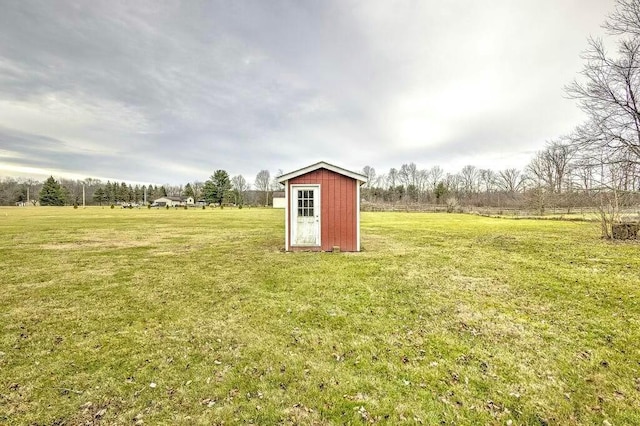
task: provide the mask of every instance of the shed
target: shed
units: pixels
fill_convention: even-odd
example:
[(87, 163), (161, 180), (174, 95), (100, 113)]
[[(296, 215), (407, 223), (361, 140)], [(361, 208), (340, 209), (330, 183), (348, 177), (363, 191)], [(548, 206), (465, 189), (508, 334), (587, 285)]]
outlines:
[(337, 247), (341, 251), (360, 251), (360, 186), (368, 181), (366, 176), (323, 162), (320, 162), (280, 176), (277, 181), (285, 186), (285, 250), (290, 251), (302, 250), (323, 251), (330, 251)]
[(272, 195), (272, 202), (273, 208), (285, 209), (286, 205), (285, 192), (283, 191), (274, 191)]

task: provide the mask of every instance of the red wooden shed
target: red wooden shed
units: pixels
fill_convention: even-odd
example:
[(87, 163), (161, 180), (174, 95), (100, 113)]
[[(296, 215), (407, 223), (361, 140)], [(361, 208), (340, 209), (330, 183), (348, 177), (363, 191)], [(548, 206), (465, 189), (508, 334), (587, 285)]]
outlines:
[(285, 247), (287, 251), (305, 250), (320, 251), (330, 251), (337, 247), (341, 251), (360, 251), (360, 186), (368, 181), (365, 176), (324, 162), (320, 162), (280, 176), (277, 181), (285, 186)]

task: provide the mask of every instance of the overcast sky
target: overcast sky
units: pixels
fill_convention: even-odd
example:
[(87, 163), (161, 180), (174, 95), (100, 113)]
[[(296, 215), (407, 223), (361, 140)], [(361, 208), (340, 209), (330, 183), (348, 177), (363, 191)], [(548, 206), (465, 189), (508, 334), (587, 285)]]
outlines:
[(498, 170), (509, 167), (523, 168), (545, 142), (568, 132), (583, 119), (573, 100), (566, 99), (562, 89), (580, 72), (587, 36), (604, 36), (600, 26), (613, 7), (613, 0), (478, 0), (194, 1), (52, 1), (0, 0), (0, 176), (95, 178), (144, 183), (183, 183), (206, 179), (217, 169), (243, 175), (251, 183), (260, 169), (291, 171), (322, 160), (357, 171), (370, 164), (380, 174), (410, 161), (425, 169), (435, 165), (455, 173), (467, 164)]

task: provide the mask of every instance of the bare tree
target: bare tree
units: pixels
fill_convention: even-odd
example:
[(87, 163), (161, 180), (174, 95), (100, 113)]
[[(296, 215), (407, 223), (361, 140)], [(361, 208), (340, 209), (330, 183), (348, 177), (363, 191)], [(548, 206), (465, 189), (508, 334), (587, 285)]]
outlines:
[(603, 26), (609, 34), (617, 37), (618, 45), (615, 54), (608, 53), (601, 39), (588, 38), (588, 49), (582, 55), (585, 62), (582, 72), (565, 90), (570, 97), (577, 100), (579, 106), (586, 114), (587, 120), (570, 135), (569, 139), (577, 155), (574, 164), (580, 185), (591, 196), (595, 197), (599, 206), (603, 237), (612, 238), (611, 229), (613, 222), (620, 220), (620, 212), (623, 206), (633, 198), (629, 196), (637, 187), (637, 171), (640, 164), (640, 0), (617, 0), (614, 12), (609, 15)]
[(444, 179), (447, 191), (456, 194), (460, 192), (462, 185), (462, 179), (460, 174), (453, 174), (447, 173)]
[(397, 169), (393, 168), (392, 167), (387, 175), (387, 184), (389, 188), (393, 188), (398, 184), (399, 180), (398, 173)]
[(609, 15), (603, 26), (605, 28), (612, 34), (617, 35), (629, 35), (633, 37), (640, 37), (640, 2), (637, 0), (618, 0), (617, 2), (615, 11)]
[(174, 185), (166, 184), (164, 185), (167, 195), (167, 196), (178, 197), (183, 196), (181, 195), (185, 192), (184, 191), (183, 185)]
[(543, 188), (549, 191), (553, 191), (555, 187), (554, 174), (554, 168), (549, 157), (544, 150), (536, 153), (527, 167), (527, 172), (538, 188), (543, 189)]
[(244, 203), (245, 194), (249, 187), (245, 179), (242, 175), (239, 175), (232, 177), (231, 182), (233, 192), (235, 199), (235, 204), (241, 205), (245, 204)]
[(417, 171), (416, 178), (416, 185), (420, 199), (425, 200), (429, 189), (429, 171), (423, 169)]
[(411, 173), (408, 164), (402, 164), (398, 172), (398, 178), (401, 184), (406, 188), (411, 182)]
[(257, 190), (263, 193), (264, 206), (268, 206), (270, 183), (270, 172), (267, 170), (260, 170), (256, 176), (254, 184)]
[(493, 170), (489, 169), (479, 169), (479, 180), (483, 187), (483, 189), (487, 194), (494, 190), (494, 188), (497, 176)]
[[(26, 188), (27, 193), (24, 200), (28, 203), (32, 203), (35, 206), (37, 202), (37, 198), (36, 194), (39, 192), (39, 188), (41, 184), (40, 182), (32, 178), (27, 178), (23, 180), (23, 182)], [(96, 179), (98, 186), (100, 183), (100, 181)]]
[(191, 187), (193, 191), (193, 195), (194, 199), (196, 202), (200, 200), (202, 196), (202, 191), (204, 184), (203, 182), (199, 181), (195, 181), (191, 183)]
[(569, 176), (569, 167), (575, 153), (575, 148), (569, 144), (558, 142), (550, 142), (543, 153), (547, 158), (547, 162), (552, 169), (553, 181), (553, 190), (557, 193), (561, 193), (566, 184), (567, 177)]
[(460, 177), (462, 181), (463, 190), (467, 194), (471, 194), (477, 192), (477, 184), (479, 176), (478, 169), (472, 165), (464, 166), (460, 173)]
[(521, 173), (518, 169), (514, 168), (508, 168), (510, 169), (501, 170), (498, 174), (496, 181), (496, 183), (501, 190), (506, 192), (511, 195), (515, 194), (517, 192), (521, 189), (523, 181)]
[[(640, 39), (636, 32), (622, 34), (621, 29), (631, 28), (631, 21), (635, 22), (636, 28), (640, 28), (640, 16), (631, 14), (631, 10), (625, 11), (624, 7), (639, 7), (640, 0), (628, 1), (618, 0), (618, 10), (610, 17), (608, 24), (610, 31), (626, 36), (618, 42), (618, 58), (612, 58), (606, 51), (602, 40), (589, 39), (589, 49), (582, 55), (586, 62), (580, 80), (576, 80), (565, 89), (568, 95), (578, 101), (579, 106), (587, 115), (588, 121), (577, 129), (571, 138), (573, 144), (586, 158), (603, 150), (607, 153), (608, 163), (619, 162), (622, 158), (636, 164), (640, 163), (640, 86)], [(623, 16), (625, 20), (617, 25), (611, 20)]]
[(407, 167), (407, 169), (409, 177), (409, 184), (414, 186), (415, 187), (419, 186), (418, 185), (418, 180), (419, 172), (417, 167), (415, 163), (411, 162)]
[(594, 186), (596, 181), (594, 166), (588, 162), (581, 159), (577, 159), (572, 162), (572, 173), (575, 179), (576, 189), (588, 196), (591, 190)]
[(443, 169), (439, 166), (434, 166), (429, 169), (425, 171), (425, 177), (424, 175), (425, 183), (424, 182), (425, 187), (424, 190), (428, 200), (430, 196), (432, 201), (438, 202), (440, 198), (437, 193), (437, 188), (438, 184), (442, 182), (442, 178), (444, 174)]
[(60, 182), (62, 187), (65, 192), (66, 200), (69, 203), (73, 205), (80, 205), (82, 202), (82, 191), (83, 181), (66, 179), (61, 179)]
[(367, 181), (364, 186), (368, 189), (374, 187), (376, 182), (376, 172), (374, 168), (370, 166), (366, 165), (363, 169), (363, 174), (367, 177)]
[(614, 163), (612, 164), (607, 164), (601, 169), (600, 180), (600, 185), (591, 192), (597, 203), (598, 211), (603, 238), (609, 239), (614, 238), (613, 226), (623, 221), (622, 213), (624, 208), (634, 203), (633, 192), (623, 188), (627, 180), (628, 172), (624, 163)]
[(429, 177), (429, 185), (431, 186), (431, 190), (434, 191), (439, 182), (441, 181), (444, 175), (444, 173), (443, 169), (439, 166), (434, 166), (429, 169), (428, 173)]
[(271, 191), (278, 191), (282, 190), (283, 186), (283, 185), (278, 182), (278, 178), (285, 173), (283, 171), (282, 169), (278, 169), (277, 173), (272, 177), (271, 182), (271, 188), (270, 186)]

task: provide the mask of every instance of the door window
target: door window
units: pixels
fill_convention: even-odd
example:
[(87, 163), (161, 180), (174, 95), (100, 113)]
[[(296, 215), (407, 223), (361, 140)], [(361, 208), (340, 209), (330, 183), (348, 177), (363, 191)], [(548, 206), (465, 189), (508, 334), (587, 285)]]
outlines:
[(314, 190), (297, 190), (298, 210), (298, 217), (314, 217)]

